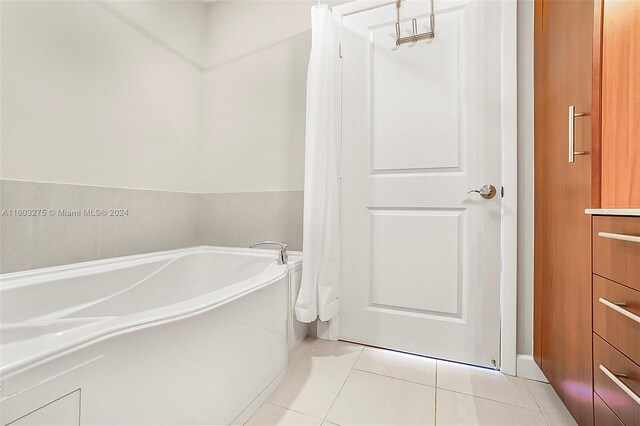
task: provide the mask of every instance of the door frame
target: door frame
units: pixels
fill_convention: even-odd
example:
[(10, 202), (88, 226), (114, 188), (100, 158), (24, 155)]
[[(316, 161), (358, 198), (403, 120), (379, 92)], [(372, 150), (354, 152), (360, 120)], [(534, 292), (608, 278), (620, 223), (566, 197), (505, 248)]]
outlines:
[[(501, 0), (501, 136), (501, 153), (502, 183), (504, 191), (501, 201), (501, 236), (500, 309), (500, 369), (503, 373), (515, 376), (517, 355), (517, 183), (517, 7), (517, 2), (512, 0)], [(332, 8), (333, 15), (342, 28), (342, 17), (376, 8), (396, 4), (395, 0), (357, 0)], [(336, 341), (339, 335), (339, 323), (337, 318), (326, 324), (318, 323), (318, 337), (324, 337)]]

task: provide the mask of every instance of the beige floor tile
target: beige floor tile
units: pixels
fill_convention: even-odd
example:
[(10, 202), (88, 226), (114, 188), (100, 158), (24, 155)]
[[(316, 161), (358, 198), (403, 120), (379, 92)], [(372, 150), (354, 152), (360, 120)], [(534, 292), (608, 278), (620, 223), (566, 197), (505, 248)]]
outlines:
[(315, 366), (327, 363), (338, 364), (350, 368), (354, 365), (363, 349), (363, 346), (339, 341), (331, 341), (307, 337), (300, 344), (292, 353), (289, 361), (290, 365), (295, 365), (299, 363), (307, 364), (311, 359)]
[(435, 386), (436, 366), (436, 361), (432, 359), (386, 350), (366, 347), (361, 354), (355, 366), (356, 369), (371, 372), (426, 385)]
[(496, 371), (443, 361), (437, 361), (437, 388), (443, 389), (502, 402), (534, 410), (540, 410), (527, 384), (525, 379), (509, 376)]
[(436, 425), (442, 426), (547, 426), (545, 419), (541, 412), (515, 406), (459, 393), (437, 389), (437, 402)]
[(575, 421), (559, 397), (550, 384), (535, 381), (527, 380), (527, 383), (535, 399), (548, 421), (552, 426), (559, 425), (576, 425)]
[(570, 414), (562, 415), (553, 414), (549, 413), (543, 413), (544, 416), (549, 426), (579, 426)]
[(361, 346), (339, 342), (331, 342), (319, 339), (306, 339), (291, 355), (286, 375), (283, 381), (269, 398), (270, 403), (318, 418), (324, 418), (345, 381), (362, 350)]
[(322, 422), (321, 420), (293, 411), (268, 403), (265, 403), (259, 408), (245, 425), (250, 426), (320, 426)]
[[(311, 425), (334, 426), (365, 425), (372, 426), (413, 424), (420, 425), (432, 425), (437, 414), (437, 424), (461, 426), (478, 425), (498, 426), (503, 425), (576, 425), (559, 398), (548, 384), (512, 377), (490, 370), (373, 348), (364, 348), (359, 345), (308, 338), (291, 354), (287, 375), (265, 405), (250, 420), (249, 425)], [(437, 382), (437, 391), (432, 385)]]
[(434, 421), (435, 401), (435, 388), (366, 372), (354, 370), (345, 383), (325, 420), (344, 426), (355, 425), (432, 425)]

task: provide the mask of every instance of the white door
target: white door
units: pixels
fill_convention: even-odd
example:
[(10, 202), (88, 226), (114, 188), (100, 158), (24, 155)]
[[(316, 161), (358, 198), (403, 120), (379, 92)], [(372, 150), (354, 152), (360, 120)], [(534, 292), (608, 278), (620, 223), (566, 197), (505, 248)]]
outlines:
[[(484, 366), (499, 365), (500, 343), (500, 312), (501, 132), (500, 3), (495, 1), (459, 1), (435, 0), (435, 40), (395, 48), (396, 6), (392, 4), (344, 16), (342, 34), (342, 106), (343, 144), (342, 217), (343, 237), (340, 339)], [(412, 17), (418, 18), (419, 32), (427, 30), (431, 3), (427, 1), (403, 1), (401, 9), (402, 35), (409, 35)], [(469, 191), (487, 184), (497, 188), (498, 195), (489, 200)]]

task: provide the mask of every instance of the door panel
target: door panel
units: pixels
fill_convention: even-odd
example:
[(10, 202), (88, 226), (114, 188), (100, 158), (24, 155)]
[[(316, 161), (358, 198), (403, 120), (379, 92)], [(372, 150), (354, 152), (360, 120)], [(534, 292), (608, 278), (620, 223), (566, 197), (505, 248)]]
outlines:
[[(428, 170), (459, 167), (460, 141), (459, 90), (461, 53), (459, 43), (460, 22), (464, 15), (463, 10), (452, 9), (438, 16), (438, 40), (428, 46), (419, 46), (415, 49), (404, 47), (394, 51), (395, 40), (388, 35), (393, 26), (385, 25), (371, 29), (372, 60), (370, 65), (372, 90), (373, 162), (373, 171), (400, 170)], [(425, 20), (424, 11), (428, 10), (428, 3), (424, 3), (421, 14)]]
[[(490, 184), (501, 188), (500, 151), (501, 135), (500, 2), (436, 1), (436, 39), (395, 49), (395, 3), (343, 17), (342, 46), (342, 108), (343, 134), (342, 227), (343, 240), (340, 338), (415, 353), (492, 367), (499, 363), (500, 195), (488, 200), (468, 191)], [(429, 1), (403, 1), (401, 9), (403, 36), (411, 26), (411, 19), (416, 16), (420, 32), (429, 25)]]
[[(402, 310), (424, 311), (434, 314), (460, 315), (460, 290), (461, 280), (459, 255), (461, 249), (460, 232), (462, 211), (396, 210), (372, 210), (372, 276), (371, 305), (391, 307)], [(442, 241), (440, 245), (424, 243), (430, 240)], [(429, 277), (428, 283), (421, 280), (416, 281), (416, 277)]]

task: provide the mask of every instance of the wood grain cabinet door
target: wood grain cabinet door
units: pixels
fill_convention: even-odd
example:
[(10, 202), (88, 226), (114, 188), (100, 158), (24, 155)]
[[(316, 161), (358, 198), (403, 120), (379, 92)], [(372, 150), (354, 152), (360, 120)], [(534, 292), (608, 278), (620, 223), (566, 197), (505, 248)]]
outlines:
[(602, 21), (602, 86), (601, 91), (602, 95), (602, 207), (640, 207), (640, 0), (605, 0)]
[[(594, 6), (593, 1), (536, 0), (535, 31), (535, 314), (534, 357), (579, 425), (593, 425), (591, 297), (591, 218), (583, 213), (591, 204), (591, 122), (592, 100), (592, 51)], [(585, 151), (586, 155), (577, 155), (573, 164), (568, 161), (569, 136), (568, 110), (573, 104), (576, 113), (587, 113), (575, 119), (575, 151)]]

